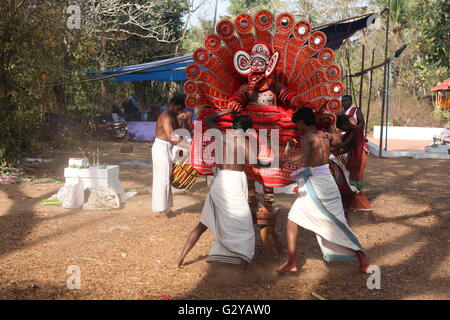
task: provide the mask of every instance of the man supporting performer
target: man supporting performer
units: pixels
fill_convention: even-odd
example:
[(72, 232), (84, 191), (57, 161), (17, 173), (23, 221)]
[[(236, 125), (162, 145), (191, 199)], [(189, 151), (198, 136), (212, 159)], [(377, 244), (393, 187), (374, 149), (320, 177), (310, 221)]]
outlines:
[(316, 233), (317, 239), (323, 254), (323, 258), (328, 262), (333, 260), (358, 258), (360, 263), (360, 271), (367, 272), (368, 262), (357, 238), (348, 225), (345, 216), (339, 190), (329, 170), (328, 162), (330, 154), (330, 146), (339, 144), (339, 139), (338, 135), (316, 130), (314, 112), (310, 108), (304, 107), (296, 112), (292, 119), (301, 135), (301, 153), (298, 157), (289, 159), (287, 163), (302, 162), (306, 166), (294, 174), (298, 180), (298, 197), (289, 212), (287, 226), (288, 262), (277, 272), (282, 273), (297, 272), (296, 251), (298, 225)]
[[(345, 210), (364, 211), (371, 211), (371, 208), (368, 199), (362, 191), (362, 184), (364, 177), (364, 171), (366, 166), (367, 158), (364, 148), (365, 143), (364, 132), (362, 127), (352, 124), (347, 116), (341, 115), (337, 117), (336, 127), (345, 133), (342, 139), (343, 141), (334, 154), (338, 156), (342, 154), (347, 154), (345, 162), (345, 168), (340, 168), (348, 171), (344, 174), (348, 176), (350, 186), (353, 190), (350, 192), (345, 192), (345, 186), (340, 186)], [(339, 165), (338, 158), (335, 163)]]
[(177, 116), (185, 107), (185, 95), (178, 94), (173, 96), (166, 111), (165, 111), (158, 117), (156, 127), (156, 138), (153, 144), (152, 151), (153, 174), (152, 193), (152, 211), (158, 213), (167, 213), (173, 205), (172, 192), (170, 181), (170, 177), (172, 169), (172, 147), (181, 143), (184, 140), (175, 141), (171, 140), (173, 131), (179, 127)]
[(342, 97), (342, 105), (344, 109), (344, 114), (348, 117), (349, 117), (352, 124), (357, 125), (364, 128), (365, 124), (364, 116), (362, 113), (361, 109), (355, 106), (352, 106), (352, 99), (353, 99), (351, 95), (345, 95), (343, 96)]
[[(215, 238), (209, 253), (208, 262), (221, 262), (245, 265), (252, 260), (255, 248), (255, 236), (252, 216), (248, 202), (247, 178), (244, 172), (244, 163), (238, 163), (238, 156), (240, 152), (245, 155), (245, 163), (249, 163), (250, 154), (254, 154), (256, 160), (256, 152), (250, 151), (251, 145), (246, 144), (244, 138), (236, 143), (230, 144), (228, 134), (227, 139), (223, 139), (223, 151), (222, 155), (227, 155), (226, 160), (230, 159), (229, 154), (233, 161), (218, 161), (219, 170), (212, 184), (204, 205), (200, 222), (190, 234), (177, 262), (179, 268), (182, 264), (185, 257), (208, 227)], [(227, 134), (235, 133), (229, 136), (233, 139), (252, 127), (252, 119), (247, 115), (236, 115), (232, 125), (233, 130), (227, 130)], [(206, 119), (206, 124), (209, 129), (217, 128), (216, 123), (219, 118), (235, 111), (225, 110), (209, 115)]]

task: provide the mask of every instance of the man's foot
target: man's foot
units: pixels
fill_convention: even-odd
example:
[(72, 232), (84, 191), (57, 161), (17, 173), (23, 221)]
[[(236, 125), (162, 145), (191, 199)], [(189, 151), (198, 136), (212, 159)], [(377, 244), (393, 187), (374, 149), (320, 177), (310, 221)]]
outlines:
[(155, 217), (160, 218), (162, 217), (166, 217), (167, 216), (166, 212), (156, 212), (155, 215)]
[(241, 263), (239, 267), (240, 272), (245, 273), (247, 273), (249, 270), (249, 263), (245, 261), (241, 261)]
[(175, 264), (176, 268), (180, 269), (183, 268), (183, 261), (182, 259), (178, 259), (174, 264)]
[(363, 252), (359, 251), (358, 250), (357, 254), (360, 264), (360, 271), (363, 273), (368, 273), (369, 262), (367, 258), (366, 257)]
[(297, 273), (298, 271), (297, 265), (294, 263), (287, 263), (287, 264), (278, 270), (276, 271), (281, 274), (292, 273)]

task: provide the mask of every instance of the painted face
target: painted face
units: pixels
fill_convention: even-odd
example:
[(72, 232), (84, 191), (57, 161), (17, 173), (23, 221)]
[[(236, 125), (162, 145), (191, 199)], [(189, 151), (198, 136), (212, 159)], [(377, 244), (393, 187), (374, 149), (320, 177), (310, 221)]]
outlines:
[(256, 57), (251, 60), (251, 72), (254, 73), (263, 73), (265, 72), (267, 68), (267, 64), (266, 63), (262, 58)]
[(275, 69), (278, 61), (279, 53), (275, 52), (272, 56), (268, 46), (264, 44), (256, 44), (252, 49), (251, 54), (242, 50), (237, 51), (234, 55), (234, 65), (237, 71), (243, 76), (247, 76), (249, 80), (248, 89), (252, 89), (256, 87), (257, 83), (263, 79), (271, 76)]

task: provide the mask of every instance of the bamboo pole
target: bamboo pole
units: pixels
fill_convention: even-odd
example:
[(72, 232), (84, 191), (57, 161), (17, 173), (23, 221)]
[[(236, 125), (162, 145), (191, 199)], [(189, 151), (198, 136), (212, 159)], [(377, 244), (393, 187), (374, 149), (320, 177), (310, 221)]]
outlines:
[(386, 65), (384, 64), (387, 64), (388, 60), (386, 60), (379, 64), (365, 70), (361, 72), (359, 72), (352, 74), (345, 75), (345, 77), (358, 77), (371, 71), (375, 69), (377, 69)]
[[(386, 100), (386, 83), (387, 69), (387, 65), (386, 63), (384, 67), (383, 88), (383, 97), (381, 113), (381, 125), (380, 130), (379, 151), (379, 155), (380, 159), (382, 157), (383, 137), (384, 117)], [(388, 2), (388, 13), (386, 26), (385, 45), (385, 56), (384, 60), (387, 61), (388, 57), (388, 49), (390, 18), (390, 0)]]
[[(362, 101), (363, 85), (364, 81), (363, 74), (361, 74), (360, 81), (359, 100), (359, 108), (362, 109)], [(363, 30), (363, 37), (362, 56), (362, 60), (361, 71), (365, 70), (364, 69), (365, 61), (365, 33)]]
[[(354, 99), (356, 96), (355, 94), (353, 80), (351, 76), (350, 78), (350, 89), (352, 97), (352, 101), (354, 101)], [(350, 75), (352, 71), (351, 70), (350, 60), (348, 47), (348, 43), (347, 41), (346, 52), (347, 62)]]
[[(349, 78), (347, 77), (345, 77), (345, 94), (349, 94)], [(348, 72), (347, 70), (347, 74), (349, 74)]]
[(390, 59), (391, 58), (387, 58), (386, 60), (376, 65), (362, 71), (352, 74), (348, 74), (344, 75), (345, 78), (349, 77), (353, 78), (354, 77), (359, 77), (362, 75), (384, 66), (388, 63), (389, 63)]
[(214, 26), (213, 33), (215, 32), (216, 28), (217, 15), (218, 5), (218, 0), (216, 0), (215, 3), (214, 19)]
[[(373, 75), (373, 67), (371, 71), (370, 74), (369, 86), (368, 97), (368, 103), (366, 115), (365, 137), (366, 139), (367, 137), (368, 127), (370, 110), (371, 100), (372, 91)], [(373, 49), (372, 54), (372, 64), (371, 62), (372, 68), (374, 63), (375, 53), (375, 49)]]

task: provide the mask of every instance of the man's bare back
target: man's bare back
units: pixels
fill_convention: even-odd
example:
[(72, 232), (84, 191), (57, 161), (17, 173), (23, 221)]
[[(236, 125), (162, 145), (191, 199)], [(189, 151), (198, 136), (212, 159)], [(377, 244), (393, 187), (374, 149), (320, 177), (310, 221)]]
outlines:
[[(249, 164), (250, 154), (254, 154), (256, 151), (251, 148), (251, 144), (246, 141), (248, 139), (243, 140), (237, 136), (244, 131), (242, 130), (233, 130), (228, 132), (230, 135), (227, 140), (227, 133), (222, 136), (223, 150), (222, 157), (223, 155), (222, 163), (218, 164), (219, 169), (223, 170), (244, 171), (244, 164)], [(235, 112), (234, 110), (230, 109), (216, 113), (212, 114), (206, 118), (206, 124), (209, 129), (218, 128), (216, 123), (220, 117)], [(243, 162), (239, 163), (238, 154), (242, 154), (243, 153), (245, 158)], [(230, 160), (227, 156), (228, 148), (232, 147), (234, 150), (229, 150), (233, 155)], [(232, 143), (232, 139), (234, 139), (234, 143)]]
[[(248, 141), (241, 141), (236, 137), (231, 138), (235, 140), (232, 145), (230, 140), (227, 144), (227, 138), (223, 139), (223, 152), (224, 158), (223, 164), (219, 164), (219, 169), (224, 170), (244, 171), (244, 164), (249, 164), (250, 150)], [(228, 162), (227, 159), (227, 146), (229, 147), (233, 146), (233, 150), (229, 151), (234, 153), (232, 161)], [(242, 152), (245, 156), (245, 163), (238, 163), (238, 154)]]

